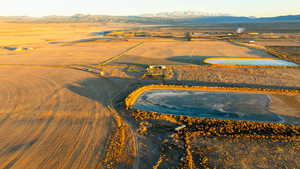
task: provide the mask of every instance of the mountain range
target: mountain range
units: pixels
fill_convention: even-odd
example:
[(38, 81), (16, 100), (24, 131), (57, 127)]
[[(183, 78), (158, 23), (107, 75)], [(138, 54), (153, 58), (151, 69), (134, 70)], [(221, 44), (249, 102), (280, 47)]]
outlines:
[(226, 14), (212, 13), (196, 11), (176, 11), (174, 12), (170, 12), (151, 14), (146, 14), (138, 16), (121, 16), (99, 15), (92, 15), (78, 14), (71, 16), (50, 16), (37, 18), (35, 17), (0, 17), (0, 20), (7, 20), (13, 22), (45, 22), (49, 23), (58, 22), (114, 22), (131, 23), (154, 24), (168, 24), (172, 25), (185, 24), (212, 24), (235, 23), (259, 23), (282, 22), (295, 22), (300, 23), (300, 15), (291, 15), (271, 17), (255, 17), (237, 16), (233, 16)]
[(214, 13), (199, 11), (193, 11), (190, 10), (186, 11), (181, 11), (165, 12), (150, 14), (144, 14), (139, 16), (144, 17), (154, 17), (171, 18), (186, 18), (193, 17), (210, 16), (231, 16), (228, 14), (218, 13)]

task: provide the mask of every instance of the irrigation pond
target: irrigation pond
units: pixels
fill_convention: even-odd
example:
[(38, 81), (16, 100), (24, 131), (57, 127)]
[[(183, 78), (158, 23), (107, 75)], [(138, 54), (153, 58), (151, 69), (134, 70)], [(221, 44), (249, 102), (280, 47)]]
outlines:
[(291, 62), (283, 60), (278, 59), (262, 58), (207, 58), (209, 59), (205, 59), (204, 62), (209, 64), (216, 65), (232, 65), (249, 66), (299, 66), (298, 64)]
[[(273, 94), (244, 92), (210, 91), (188, 90), (164, 89), (151, 89), (143, 92), (137, 99), (133, 106), (134, 109), (150, 112), (154, 112), (166, 114), (180, 115), (196, 117), (209, 118), (225, 120), (241, 120), (263, 122), (285, 123), (290, 124), (300, 124), (300, 117), (293, 117), (276, 113), (279, 107), (271, 107)], [(299, 114), (300, 110), (294, 109), (294, 110), (291, 109), (287, 111), (294, 111), (295, 114)]]

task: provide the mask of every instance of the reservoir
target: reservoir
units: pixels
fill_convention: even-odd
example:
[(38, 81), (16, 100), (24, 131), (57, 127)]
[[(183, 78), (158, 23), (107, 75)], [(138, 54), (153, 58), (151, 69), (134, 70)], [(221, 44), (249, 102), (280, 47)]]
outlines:
[(300, 118), (295, 118), (288, 116), (280, 115), (274, 112), (274, 108), (270, 109), (270, 105), (272, 101), (272, 98), (270, 94), (259, 93), (229, 92), (209, 91), (187, 90), (163, 89), (152, 89), (146, 91), (140, 95), (133, 106), (133, 108), (149, 112), (156, 112), (166, 114), (180, 115), (196, 117), (220, 119), (225, 120), (241, 120), (263, 122), (288, 123), (300, 124)]
[(291, 62), (290, 62), (283, 60), (278, 59), (254, 58), (209, 58), (204, 61), (205, 63), (221, 65), (248, 65), (267, 66), (299, 66), (298, 64)]

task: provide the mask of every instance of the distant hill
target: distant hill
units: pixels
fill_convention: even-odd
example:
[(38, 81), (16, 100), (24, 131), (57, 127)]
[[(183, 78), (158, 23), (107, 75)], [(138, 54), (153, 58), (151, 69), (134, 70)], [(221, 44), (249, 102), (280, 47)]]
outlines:
[(154, 24), (167, 24), (171, 25), (186, 24), (213, 24), (236, 23), (259, 23), (282, 22), (300, 22), (300, 15), (292, 15), (272, 17), (265, 17), (259, 18), (253, 17), (237, 16), (233, 16), (222, 14), (215, 14), (203, 12), (195, 11), (190, 11), (182, 12), (172, 12), (153, 14), (148, 14), (140, 16), (120, 16), (98, 15), (90, 15), (78, 14), (71, 16), (50, 16), (38, 18), (34, 17), (0, 17), (0, 20), (3, 20), (11, 22), (33, 22), (54, 23), (77, 22), (110, 22), (131, 23)]
[(176, 11), (172, 12), (166, 12), (151, 14), (144, 14), (140, 16), (143, 17), (153, 17), (170, 18), (189, 18), (193, 17), (210, 16), (229, 16), (228, 14), (214, 13), (205, 12), (199, 11)]
[(151, 14), (147, 14), (141, 15), (141, 17), (152, 18), (173, 19), (174, 22), (178, 24), (178, 23), (191, 24), (212, 23), (229, 23), (248, 22), (277, 22), (296, 21), (300, 21), (300, 15), (289, 15), (285, 16), (267, 17), (255, 18), (257, 17), (237, 16), (232, 16), (228, 14), (214, 13), (205, 12), (199, 11), (176, 11), (172, 12), (167, 12)]
[(273, 22), (292, 21), (300, 21), (300, 15), (289, 15), (287, 16), (268, 17), (257, 18), (253, 17), (243, 17), (229, 16), (225, 16), (207, 17), (201, 17), (197, 18), (189, 19), (186, 21), (193, 23), (203, 22), (216, 23), (221, 23), (240, 22)]
[(300, 15), (288, 15), (286, 16), (282, 16), (272, 17), (256, 18), (255, 17), (255, 21), (262, 22), (272, 22), (276, 21), (274, 22), (283, 21), (300, 21)]

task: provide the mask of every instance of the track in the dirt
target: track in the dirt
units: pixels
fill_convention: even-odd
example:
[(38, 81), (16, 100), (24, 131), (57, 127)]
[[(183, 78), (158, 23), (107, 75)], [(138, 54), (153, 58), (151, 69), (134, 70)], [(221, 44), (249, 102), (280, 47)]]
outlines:
[[(124, 89), (124, 87), (108, 79), (102, 78), (97, 78), (94, 74), (82, 71), (73, 65), (53, 65), (5, 64), (1, 64), (0, 77), (0, 163), (0, 169), (22, 169), (25, 167), (34, 169), (47, 168), (51, 169), (58, 168), (90, 169), (101, 165), (108, 139), (113, 134), (112, 129), (115, 125), (112, 120), (112, 114), (116, 112), (111, 110), (115, 96), (118, 95), (119, 89)], [(117, 58), (127, 52), (143, 44), (140, 43), (127, 49), (111, 59)], [(131, 133), (127, 133), (134, 136), (133, 144), (137, 146), (137, 140), (133, 130), (130, 128)], [(139, 157), (134, 161), (133, 168), (139, 168)], [(136, 148), (135, 154), (138, 154), (138, 148)]]
[[(115, 93), (107, 93), (110, 95), (108, 95), (110, 103), (110, 105), (114, 105), (117, 99), (121, 96), (118, 95), (124, 91), (128, 91), (126, 90), (131, 86), (129, 82), (125, 87), (124, 84), (117, 83), (112, 80), (108, 78), (104, 78), (102, 79), (106, 81), (106, 83), (110, 84), (110, 86), (120, 90), (122, 91), (118, 91)], [(139, 153), (140, 153), (138, 140), (137, 133), (133, 130), (132, 125), (131, 127), (129, 123), (128, 126), (128, 130), (131, 132), (126, 134), (131, 135), (133, 140), (132, 140), (134, 148), (135, 159), (132, 165), (132, 168), (135, 169), (139, 169), (140, 167), (140, 157)], [(111, 112), (114, 112), (114, 110), (111, 110)]]
[(101, 63), (101, 65), (105, 65), (112, 62), (113, 61), (119, 58), (124, 55), (128, 52), (133, 50), (141, 46), (141, 44), (142, 46), (144, 42), (141, 42), (129, 48), (115, 56)]
[(30, 168), (34, 169), (47, 168), (51, 169), (58, 168), (94, 168), (100, 161), (100, 159), (103, 154), (104, 144), (110, 133), (112, 125), (111, 114), (109, 109), (107, 109), (105, 100), (109, 99), (107, 93), (112, 88), (102, 80), (96, 78), (92, 74), (80, 71), (66, 69), (32, 68), (9, 67), (0, 69), (0, 141), (0, 169), (19, 169)]

